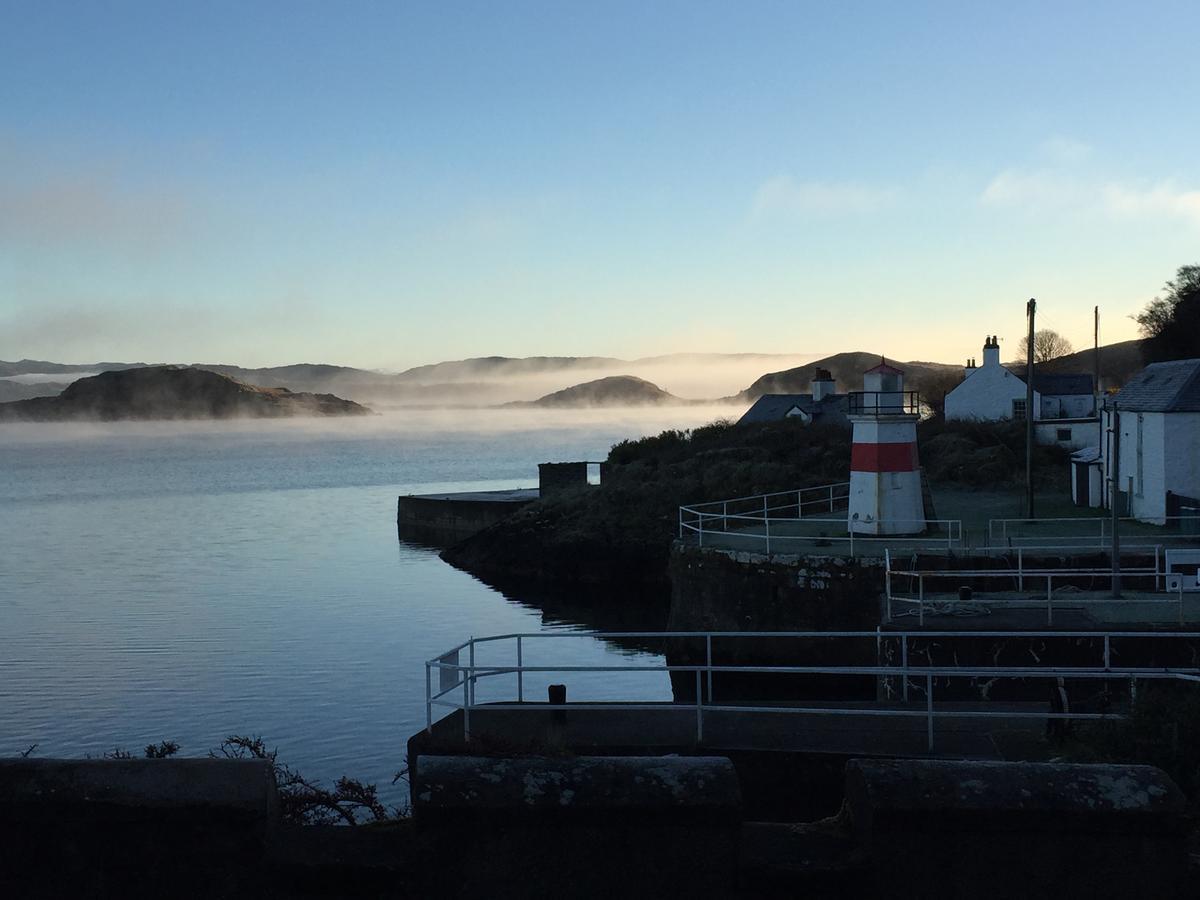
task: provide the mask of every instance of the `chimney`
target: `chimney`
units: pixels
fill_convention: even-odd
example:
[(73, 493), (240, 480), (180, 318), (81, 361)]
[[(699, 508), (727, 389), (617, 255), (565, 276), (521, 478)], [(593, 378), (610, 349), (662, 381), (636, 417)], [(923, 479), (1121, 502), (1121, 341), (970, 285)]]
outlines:
[(968, 377), (977, 369), (974, 357), (969, 359), (968, 359), (963, 371), (964, 379)]
[(983, 351), (983, 367), (999, 366), (1000, 362), (1000, 356), (999, 345), (997, 336), (988, 336), (985, 340)]
[(817, 367), (814, 377), (811, 382), (811, 391), (813, 402), (819, 402), (828, 397), (833, 395), (835, 391), (835, 383), (829, 370)]

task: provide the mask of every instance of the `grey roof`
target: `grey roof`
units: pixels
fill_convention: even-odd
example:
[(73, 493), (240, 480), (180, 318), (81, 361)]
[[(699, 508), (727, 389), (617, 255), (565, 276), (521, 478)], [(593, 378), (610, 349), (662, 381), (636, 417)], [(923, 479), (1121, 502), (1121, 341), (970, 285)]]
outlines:
[(1189, 359), (1151, 364), (1135, 376), (1112, 398), (1122, 410), (1154, 412), (1200, 412), (1200, 359)]
[(1034, 378), (1034, 389), (1044, 396), (1083, 395), (1089, 395), (1093, 393), (1094, 380), (1092, 374), (1042, 374), (1035, 371)]
[(784, 420), (793, 408), (797, 408), (812, 417), (814, 422), (821, 424), (838, 424), (847, 422), (848, 399), (846, 394), (831, 394), (819, 402), (814, 402), (811, 394), (765, 394), (760, 396), (745, 414), (739, 419), (738, 424), (744, 424)]
[[(1044, 396), (1085, 395), (1093, 393), (1094, 380), (1091, 374), (1081, 373), (1061, 374), (1043, 373), (1037, 372), (1035, 367), (1034, 380), (1034, 389)], [(1024, 367), (1013, 366), (1005, 368), (1024, 383), (1026, 374)]]

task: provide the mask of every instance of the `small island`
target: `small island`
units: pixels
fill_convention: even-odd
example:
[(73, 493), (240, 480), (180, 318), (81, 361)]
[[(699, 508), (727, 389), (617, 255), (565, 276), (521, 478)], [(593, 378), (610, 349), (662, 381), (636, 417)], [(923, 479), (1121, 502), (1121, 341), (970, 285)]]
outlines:
[(646, 380), (630, 375), (606, 377), (579, 384), (545, 395), (534, 401), (518, 401), (502, 404), (507, 407), (538, 408), (578, 408), (662, 405), (681, 405), (688, 402), (675, 396)]
[(333, 395), (295, 392), (280, 387), (268, 388), (247, 384), (225, 375), (192, 367), (172, 366), (153, 366), (110, 371), (77, 380), (55, 397), (41, 397), (0, 404), (0, 422), (116, 421), (121, 420), (186, 420), (320, 416), (369, 415), (373, 412), (365, 406)]

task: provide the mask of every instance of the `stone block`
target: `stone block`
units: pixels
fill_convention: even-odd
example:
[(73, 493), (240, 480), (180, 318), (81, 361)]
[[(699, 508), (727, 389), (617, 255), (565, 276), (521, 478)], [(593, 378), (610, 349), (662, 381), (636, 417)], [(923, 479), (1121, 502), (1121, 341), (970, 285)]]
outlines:
[(725, 896), (735, 890), (742, 797), (732, 764), (725, 758), (673, 757), (499, 758), (420, 756), (417, 761), (413, 790), (415, 820), (428, 863), (426, 885), (446, 896), (493, 895), (501, 884), (507, 897), (598, 897)]
[(1161, 771), (1149, 766), (926, 760), (851, 760), (846, 769), (846, 808), (856, 837), (868, 853), (878, 891), (892, 897), (1085, 897), (1182, 896), (1187, 867), (1184, 798), (1175, 784)]
[(0, 867), (0, 896), (225, 896), (253, 885), (261, 878), (267, 846), (278, 820), (278, 799), (274, 780), (267, 761), (202, 759), (162, 760), (82, 760), (22, 759), (0, 761), (0, 844), (5, 862)]

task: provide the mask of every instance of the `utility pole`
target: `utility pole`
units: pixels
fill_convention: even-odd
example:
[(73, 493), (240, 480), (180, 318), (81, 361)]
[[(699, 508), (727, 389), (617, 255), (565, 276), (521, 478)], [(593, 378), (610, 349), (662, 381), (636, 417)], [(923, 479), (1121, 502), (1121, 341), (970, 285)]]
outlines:
[(1095, 413), (1099, 418), (1100, 414), (1100, 398), (1102, 394), (1100, 379), (1100, 356), (1099, 333), (1099, 308), (1097, 304), (1094, 309), (1094, 383)]
[(1026, 517), (1030, 519), (1034, 518), (1035, 512), (1033, 480), (1034, 407), (1034, 375), (1036, 300), (1032, 298), (1027, 303), (1028, 334), (1027, 343), (1026, 390), (1025, 416), (1026, 420)]
[(1119, 412), (1115, 400), (1111, 408), (1110, 421), (1112, 440), (1111, 446), (1112, 450), (1110, 462), (1111, 500), (1111, 533), (1112, 587), (1112, 597), (1119, 600), (1121, 595), (1120, 545), (1119, 540), (1119, 504), (1120, 468), (1120, 425)]

